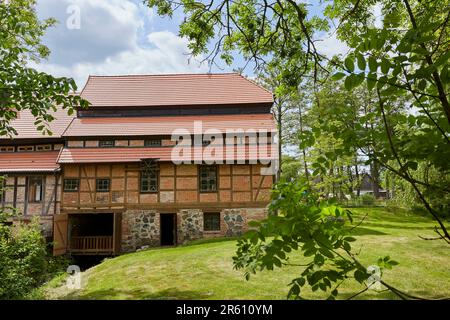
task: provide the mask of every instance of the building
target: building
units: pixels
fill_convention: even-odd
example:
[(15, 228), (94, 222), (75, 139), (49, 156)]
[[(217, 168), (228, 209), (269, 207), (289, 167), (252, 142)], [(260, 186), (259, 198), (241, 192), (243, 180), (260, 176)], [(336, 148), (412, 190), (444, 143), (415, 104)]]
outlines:
[[(2, 203), (20, 204), (28, 216), (37, 214), (53, 217), (54, 254), (117, 254), (151, 246), (174, 245), (198, 238), (239, 235), (248, 230), (248, 221), (265, 218), (277, 163), (277, 149), (274, 143), (276, 128), (270, 110), (274, 100), (271, 93), (240, 75), (233, 74), (204, 74), (90, 77), (80, 95), (91, 103), (90, 109), (78, 110), (75, 118), (63, 117), (57, 134), (53, 136), (51, 151), (39, 151), (44, 140), (37, 136), (25, 139), (20, 136), (12, 141), (2, 140), (2, 148), (17, 147), (0, 152), (0, 170), (7, 175), (7, 185), (12, 189)], [(36, 209), (32, 200), (36, 193), (32, 187), (40, 184), (40, 209)], [(16, 159), (23, 159), (23, 168), (18, 171)], [(46, 181), (39, 184), (33, 177), (40, 175)], [(35, 146), (33, 150), (19, 149), (25, 144)], [(54, 156), (43, 161), (45, 153)], [(48, 165), (52, 171), (44, 171), (44, 164)], [(59, 181), (52, 190), (52, 181)], [(33, 121), (26, 129), (31, 132)], [(53, 207), (52, 211), (45, 210), (49, 206)]]
[(41, 132), (37, 131), (34, 125), (35, 119), (28, 110), (18, 113), (18, 118), (12, 122), (12, 127), (17, 131), (17, 136), (13, 139), (4, 136), (0, 137), (0, 175), (4, 177), (3, 181), (3, 187), (0, 194), (1, 204), (4, 211), (11, 207), (15, 208), (22, 214), (21, 219), (27, 221), (37, 214), (40, 218), (44, 235), (48, 240), (52, 240), (53, 230), (53, 216), (59, 213), (60, 207), (61, 185), (61, 173), (60, 166), (56, 163), (60, 151), (64, 145), (64, 140), (61, 135), (72, 120), (73, 116), (68, 116), (66, 111), (60, 110), (51, 113), (56, 119), (50, 123), (49, 127), (53, 134), (52, 136), (43, 136)]
[(363, 173), (360, 186), (360, 195), (371, 194), (369, 195), (374, 195), (374, 190), (376, 185), (377, 186), (379, 197), (383, 199), (387, 199), (388, 198), (388, 194), (387, 190), (383, 189), (381, 185), (378, 182), (374, 181), (370, 175), (366, 173)]

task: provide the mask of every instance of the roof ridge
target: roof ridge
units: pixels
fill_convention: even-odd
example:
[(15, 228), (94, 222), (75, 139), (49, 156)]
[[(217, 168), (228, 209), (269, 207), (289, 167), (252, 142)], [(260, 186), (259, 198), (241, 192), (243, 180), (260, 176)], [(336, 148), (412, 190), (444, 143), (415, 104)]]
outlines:
[(200, 73), (171, 73), (151, 74), (134, 74), (114, 75), (89, 75), (89, 77), (85, 85), (85, 87), (90, 78), (99, 77), (108, 77), (112, 78), (117, 77), (140, 77), (138, 76), (147, 77), (165, 76), (170, 77), (170, 76), (187, 75), (208, 75), (212, 76), (217, 75), (241, 75), (237, 72), (223, 72), (215, 73), (204, 72)]
[(83, 87), (83, 88), (79, 94), (80, 98), (81, 97), (88, 83), (91, 78), (91, 75), (89, 74), (88, 78)]
[(255, 81), (250, 79), (246, 77), (241, 74), (238, 73), (241, 77), (248, 81), (264, 90), (272, 95), (272, 98), (274, 94), (268, 89), (263, 86)]

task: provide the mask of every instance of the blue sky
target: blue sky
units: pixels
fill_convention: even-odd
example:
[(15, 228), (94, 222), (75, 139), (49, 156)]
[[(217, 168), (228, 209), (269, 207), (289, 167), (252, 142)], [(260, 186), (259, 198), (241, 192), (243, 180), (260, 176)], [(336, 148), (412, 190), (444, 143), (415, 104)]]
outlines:
[[(37, 0), (37, 12), (40, 18), (55, 17), (60, 23), (48, 30), (42, 41), (50, 48), (52, 53), (48, 59), (32, 66), (40, 70), (51, 73), (57, 76), (66, 76), (74, 78), (81, 89), (89, 75), (106, 75), (203, 72), (208, 72), (210, 68), (206, 63), (200, 64), (201, 57), (194, 59), (189, 59), (187, 41), (178, 37), (178, 27), (183, 18), (181, 11), (176, 13), (172, 19), (159, 17), (155, 11), (143, 5), (141, 0)], [(330, 56), (346, 52), (347, 48), (333, 36), (322, 34), (322, 41), (318, 45), (320, 51)], [(229, 72), (244, 66), (244, 62), (237, 53), (233, 66), (221, 65), (221, 68), (213, 67), (211, 72)], [(321, 6), (315, 1), (309, 0), (309, 6), (311, 14), (320, 14)], [(70, 28), (74, 22), (74, 10), (79, 10), (79, 28)], [(247, 75), (252, 76), (252, 67), (245, 69)]]

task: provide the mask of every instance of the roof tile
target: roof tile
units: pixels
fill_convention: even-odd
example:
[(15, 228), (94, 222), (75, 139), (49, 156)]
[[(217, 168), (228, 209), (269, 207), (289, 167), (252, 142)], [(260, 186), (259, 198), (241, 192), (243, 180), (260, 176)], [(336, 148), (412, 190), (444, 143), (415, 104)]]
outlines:
[(133, 136), (170, 135), (177, 129), (186, 129), (194, 135), (194, 125), (197, 121), (197, 126), (201, 124), (203, 133), (209, 129), (219, 130), (225, 134), (227, 130), (235, 130), (239, 129), (246, 130), (266, 130), (269, 132), (276, 132), (276, 127), (272, 114), (243, 114), (241, 115), (215, 115), (193, 116), (142, 117), (100, 118), (75, 118), (63, 135), (65, 137), (90, 136)]
[[(129, 162), (139, 162), (143, 159), (151, 158), (155, 158), (161, 161), (169, 161), (178, 160), (173, 158), (172, 153), (173, 148), (169, 147), (135, 148), (64, 148), (61, 153), (58, 159), (58, 163), (64, 164), (75, 163), (106, 163)], [(190, 154), (192, 161), (197, 159), (210, 160), (218, 159), (223, 160), (268, 160), (277, 158), (277, 153), (276, 148), (272, 148), (267, 147), (258, 149), (257, 145), (248, 145), (243, 149), (228, 149), (224, 148), (220, 156), (214, 154), (210, 157), (209, 152), (205, 152), (205, 147), (192, 147)]]
[(43, 151), (41, 152), (22, 152), (0, 153), (0, 172), (4, 173), (13, 172), (52, 172), (60, 168), (56, 162), (60, 151)]
[(92, 107), (114, 107), (171, 106), (204, 105), (215, 105), (232, 104), (265, 103), (269, 104), (273, 103), (273, 96), (271, 92), (242, 76), (237, 73), (224, 73), (220, 74), (182, 74), (148, 75), (110, 76), (90, 76), (80, 96), (91, 102)]

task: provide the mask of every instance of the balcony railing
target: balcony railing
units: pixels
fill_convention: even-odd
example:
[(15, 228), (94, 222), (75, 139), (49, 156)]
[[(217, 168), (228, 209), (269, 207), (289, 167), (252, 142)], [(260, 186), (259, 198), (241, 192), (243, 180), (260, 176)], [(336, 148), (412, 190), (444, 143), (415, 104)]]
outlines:
[(103, 255), (113, 254), (114, 250), (113, 249), (113, 236), (78, 236), (76, 237), (71, 237), (70, 246), (70, 252), (73, 254), (105, 254)]

